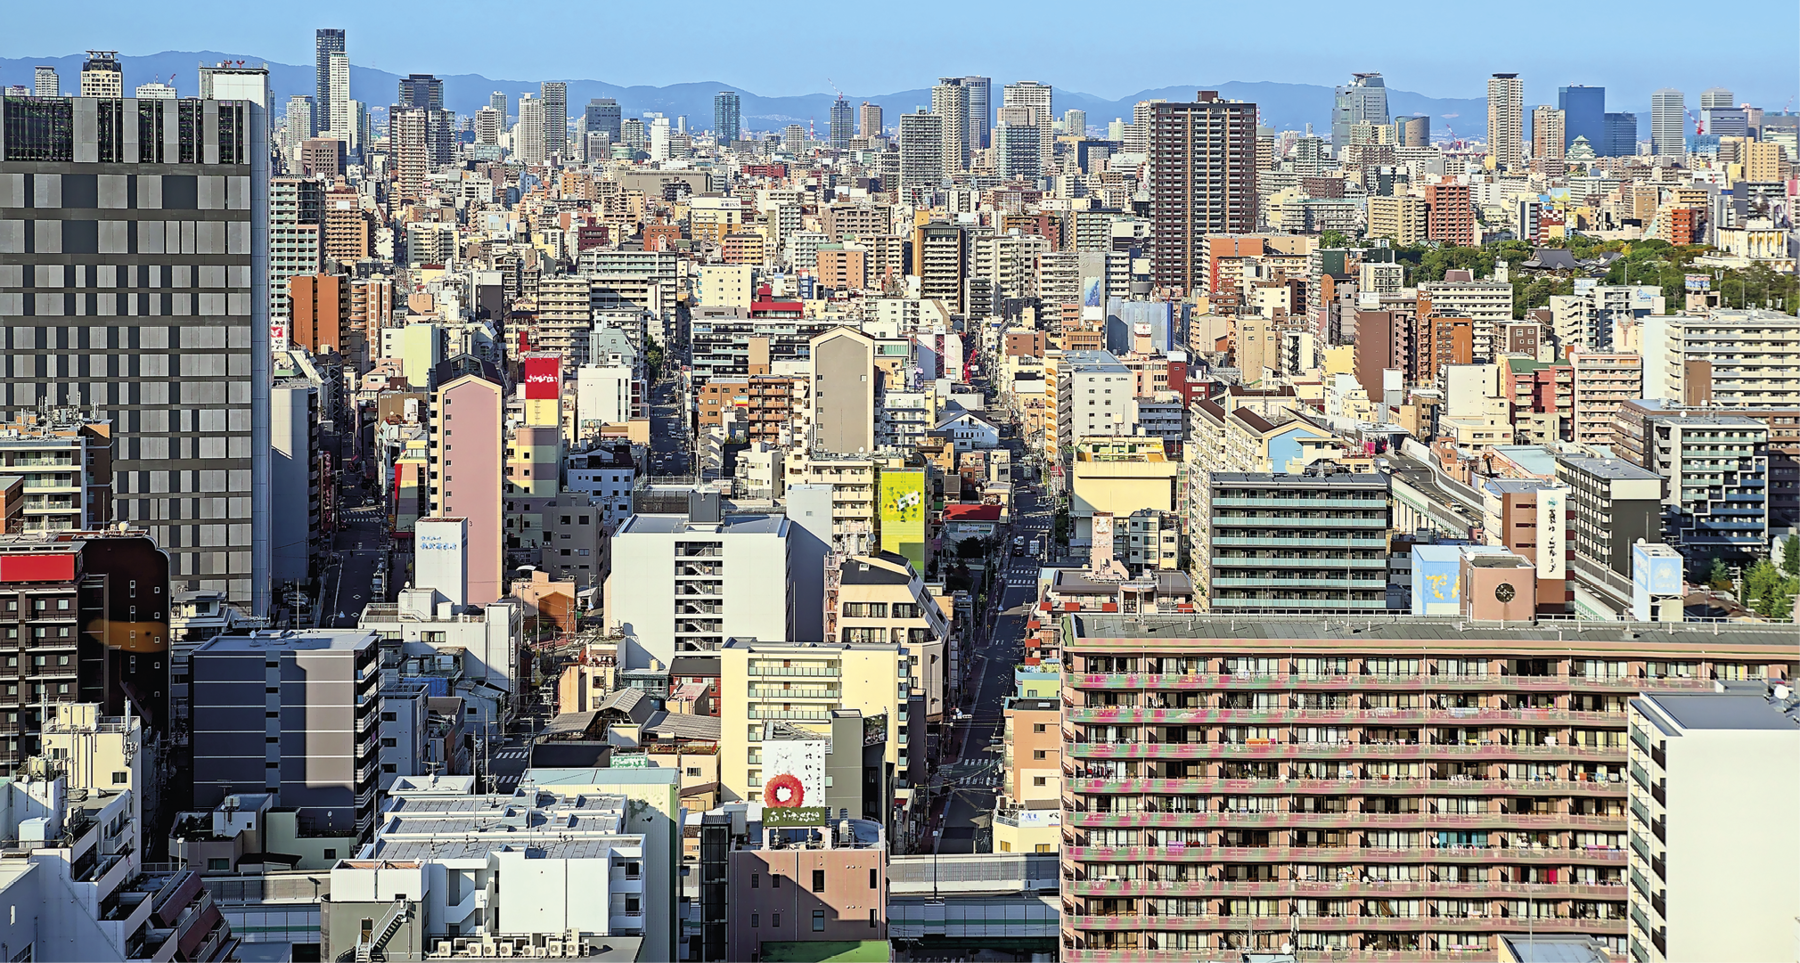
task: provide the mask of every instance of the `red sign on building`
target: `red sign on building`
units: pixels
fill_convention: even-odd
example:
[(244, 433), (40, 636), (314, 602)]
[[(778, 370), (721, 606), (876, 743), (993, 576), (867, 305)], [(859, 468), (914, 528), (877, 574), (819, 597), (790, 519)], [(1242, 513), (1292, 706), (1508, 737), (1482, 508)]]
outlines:
[(554, 400), (560, 396), (560, 356), (553, 353), (535, 353), (523, 356), (523, 375), (525, 387), (525, 397), (529, 400)]

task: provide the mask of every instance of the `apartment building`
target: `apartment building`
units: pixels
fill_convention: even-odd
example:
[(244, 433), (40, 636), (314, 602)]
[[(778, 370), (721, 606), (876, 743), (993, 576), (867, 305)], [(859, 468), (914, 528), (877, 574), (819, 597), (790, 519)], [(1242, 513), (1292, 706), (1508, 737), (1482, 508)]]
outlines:
[[(1685, 316), (1667, 319), (1666, 383), (1668, 397), (1689, 405), (1715, 405), (1756, 408), (1800, 408), (1800, 319), (1774, 311), (1714, 309), (1704, 317)], [(1653, 345), (1646, 345), (1646, 355), (1655, 350)]]
[(950, 625), (943, 608), (905, 558), (896, 553), (884, 553), (846, 558), (839, 567), (832, 624), (825, 636), (850, 644), (898, 644), (907, 651), (915, 697), (922, 699), (927, 720), (934, 723), (942, 720), (948, 667), (946, 645), (950, 640)]
[(624, 634), (620, 657), (626, 669), (666, 668), (677, 652), (716, 650), (730, 638), (791, 639), (798, 600), (809, 588), (816, 607), (818, 588), (795, 584), (788, 518), (776, 515), (726, 515), (717, 494), (693, 492), (686, 514), (633, 514), (613, 535), (612, 554), (632, 562), (615, 568), (605, 582), (605, 606), (609, 627)]
[(1062, 958), (1069, 960), (1190, 960), (1208, 953), (1281, 950), (1421, 960), (1496, 953), (1499, 937), (1516, 934), (1588, 934), (1622, 957), (1627, 946), (1627, 702), (1643, 689), (1700, 690), (1717, 678), (1790, 679), (1799, 666), (1788, 628), (1647, 623), (1590, 627), (1544, 623), (1501, 628), (1433, 617), (1279, 618), (1074, 615), (1063, 620), (1064, 806), (1062, 816)]
[(1213, 613), (1330, 612), (1368, 612), (1386, 609), (1387, 562), (1390, 515), (1387, 474), (1317, 473), (1302, 474), (1213, 472), (1201, 488), (1191, 565), (1197, 595)]
[(95, 703), (110, 715), (139, 714), (159, 733), (166, 734), (170, 601), (169, 556), (141, 531), (73, 534), (52, 533), (0, 536), (0, 619), (5, 625), (0, 643), (0, 774), (12, 774), (23, 761), (42, 750), (42, 732), (57, 704), (80, 702)]
[(1556, 480), (1568, 490), (1569, 537), (1575, 563), (1609, 570), (1627, 580), (1633, 577), (1631, 547), (1638, 540), (1661, 543), (1661, 506), (1664, 482), (1662, 476), (1619, 458), (1565, 455), (1556, 457)]
[(1425, 185), (1426, 219), (1426, 239), (1453, 246), (1472, 246), (1476, 243), (1477, 231), (1475, 212), (1470, 188), (1467, 184), (1438, 183)]
[[(1793, 920), (1800, 915), (1800, 890), (1793, 870), (1800, 857), (1800, 797), (1793, 790), (1800, 777), (1800, 719), (1789, 676), (1781, 684), (1770, 680), (1716, 681), (1712, 692), (1646, 692), (1629, 701), (1629, 952), (1632, 960), (1782, 960), (1793, 954)], [(1739, 831), (1752, 826), (1757, 837), (1752, 846), (1733, 842)]]
[(1059, 448), (1065, 453), (1071, 452), (1077, 440), (1085, 437), (1129, 435), (1135, 433), (1132, 418), (1132, 402), (1136, 396), (1137, 377), (1112, 354), (1104, 351), (1064, 351), (1057, 368), (1057, 435)]
[[(747, 831), (725, 854), (715, 871), (724, 883), (719, 909), (728, 936), (718, 956), (689, 956), (693, 959), (755, 960), (777, 958), (789, 952), (826, 956), (848, 947), (887, 948), (887, 836), (881, 821), (804, 818), (797, 824), (781, 806), (761, 808), (762, 819), (746, 822)], [(724, 812), (701, 817), (703, 840), (711, 823), (724, 823), (722, 829), (730, 828), (734, 818)], [(710, 861), (703, 856), (701, 870), (705, 872)]]
[(1256, 104), (1223, 100), (1213, 91), (1199, 91), (1193, 103), (1158, 102), (1151, 105), (1148, 120), (1152, 236), (1152, 278), (1155, 284), (1193, 291), (1207, 288), (1207, 264), (1202, 260), (1204, 238), (1217, 234), (1250, 234), (1258, 225), (1258, 202), (1255, 131), (1257, 113)]
[(1683, 411), (1679, 417), (1652, 420), (1645, 455), (1649, 469), (1665, 479), (1663, 533), (1667, 543), (1678, 549), (1697, 572), (1717, 558), (1745, 566), (1765, 552), (1770, 536), (1768, 425), (1758, 420), (1740, 415), (1691, 413)]
[(297, 808), (303, 833), (361, 836), (373, 829), (379, 770), (381, 676), (378, 633), (368, 629), (321, 631), (260, 631), (245, 635), (219, 635), (200, 646), (190, 655), (193, 731), (194, 805), (210, 809), (236, 793), (278, 793), (284, 806)]
[(1471, 323), (1471, 343), (1473, 359), (1478, 362), (1492, 361), (1495, 356), (1496, 337), (1504, 324), (1512, 320), (1513, 292), (1510, 284), (1503, 281), (1447, 280), (1420, 284), (1418, 290), (1418, 315), (1422, 318), (1433, 316), (1468, 318)]
[(53, 409), (46, 418), (33, 411), (24, 421), (0, 425), (0, 474), (19, 477), (24, 498), (20, 507), (19, 532), (44, 532), (97, 529), (112, 521), (112, 423), (88, 419), (79, 409)]
[[(765, 748), (775, 723), (821, 733), (835, 733), (834, 719), (847, 710), (859, 713), (865, 744), (882, 746), (873, 802), (910, 799), (914, 772), (923, 773), (926, 737), (922, 708), (911, 696), (910, 656), (904, 647), (891, 644), (792, 643), (735, 637), (718, 650), (721, 661), (721, 797), (728, 801), (765, 802)], [(839, 746), (834, 738), (831, 755), (843, 754), (841, 762), (862, 767), (862, 746)], [(775, 766), (774, 752), (767, 761)]]
[(1372, 196), (1367, 198), (1368, 220), (1366, 235), (1371, 238), (1387, 238), (1396, 246), (1408, 246), (1422, 243), (1428, 236), (1428, 204), (1424, 198), (1404, 195), (1394, 196)]
[(1643, 397), (1643, 359), (1636, 353), (1609, 354), (1575, 351), (1570, 356), (1572, 371), (1572, 438), (1579, 443), (1592, 446), (1611, 446), (1614, 442), (1614, 417), (1624, 402)]
[(1178, 478), (1182, 463), (1167, 456), (1162, 438), (1139, 436), (1078, 437), (1070, 464), (1070, 513), (1073, 529), (1070, 535), (1071, 546), (1088, 545), (1095, 537), (1095, 516), (1106, 515), (1121, 521), (1139, 511), (1174, 512), (1180, 501)]

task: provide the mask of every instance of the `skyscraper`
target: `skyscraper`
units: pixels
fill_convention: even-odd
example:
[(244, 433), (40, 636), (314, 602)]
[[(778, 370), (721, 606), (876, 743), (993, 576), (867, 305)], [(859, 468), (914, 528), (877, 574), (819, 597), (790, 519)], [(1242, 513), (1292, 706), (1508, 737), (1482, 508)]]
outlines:
[(315, 47), (315, 66), (316, 80), (314, 118), (315, 129), (310, 133), (317, 134), (329, 129), (334, 116), (332, 108), (330, 78), (330, 54), (346, 52), (346, 38), (344, 29), (323, 28), (316, 30)]
[(993, 106), (991, 100), (992, 78), (981, 76), (960, 77), (962, 86), (968, 90), (968, 143), (970, 150), (992, 147)]
[(829, 117), (829, 133), (831, 146), (834, 151), (848, 151), (850, 141), (854, 134), (854, 111), (850, 104), (840, 95), (831, 105)]
[(0, 414), (11, 421), (43, 405), (94, 408), (111, 421), (115, 437), (112, 484), (115, 520), (147, 529), (169, 556), (174, 591), (220, 591), (262, 613), (269, 603), (269, 466), (270, 340), (267, 71), (257, 68), (204, 68), (201, 87), (217, 100), (142, 100), (129, 130), (149, 129), (158, 136), (140, 140), (98, 120), (116, 105), (111, 99), (5, 97), (0, 143), (0, 184), (35, 183), (34, 194), (0, 193), (0, 205), (2, 218), (30, 218), (3, 259), (15, 272), (0, 271)]
[(429, 131), (430, 111), (424, 108), (396, 105), (390, 112), (390, 140), (394, 156), (395, 190), (401, 200), (413, 200), (421, 197), (430, 166)]
[(1535, 107), (1532, 113), (1532, 157), (1537, 160), (1563, 160), (1566, 142), (1566, 117), (1562, 111), (1547, 105)]
[(737, 92), (726, 90), (715, 93), (713, 127), (716, 137), (721, 145), (727, 145), (740, 138), (742, 129), (741, 120), (741, 99)]
[(1603, 153), (1602, 146), (1605, 140), (1605, 87), (1575, 86), (1559, 87), (1558, 108), (1564, 112), (1565, 149), (1577, 137), (1584, 137), (1597, 153)]
[(503, 123), (508, 115), (508, 104), (506, 96), (503, 91), (493, 91), (490, 95), (488, 106), (494, 109), (499, 115)]
[(1257, 225), (1256, 158), (1256, 106), (1250, 103), (1220, 100), (1215, 91), (1200, 91), (1194, 103), (1156, 103), (1151, 112), (1149, 149), (1152, 235), (1152, 279), (1158, 286), (1177, 286), (1189, 292), (1206, 285), (1206, 268), (1201, 256), (1208, 234), (1252, 233)]
[(900, 162), (899, 189), (904, 197), (916, 189), (934, 190), (940, 186), (944, 172), (944, 153), (943, 116), (921, 110), (915, 113), (902, 114), (899, 122)]
[(859, 114), (860, 135), (866, 137), (874, 137), (883, 135), (882, 110), (880, 105), (864, 102), (860, 105)]
[(1730, 108), (1735, 106), (1733, 100), (1733, 92), (1727, 88), (1719, 87), (1713, 87), (1702, 92), (1700, 102), (1701, 109), (1724, 108)]
[(1041, 171), (1040, 163), (1041, 157), (1038, 126), (1029, 122), (1029, 110), (1007, 107), (1000, 110), (1000, 122), (994, 130), (994, 161), (996, 172), (1003, 180), (1035, 180)]
[(1070, 109), (1065, 111), (1062, 120), (1062, 128), (1065, 136), (1084, 137), (1086, 130), (1086, 111), (1078, 109)]
[(347, 54), (342, 51), (334, 51), (328, 55), (327, 73), (328, 71), (330, 112), (328, 119), (324, 121), (330, 136), (348, 143), (352, 139), (349, 103), (350, 75)]
[(425, 111), (425, 142), (427, 155), (431, 164), (442, 165), (452, 163), (455, 153), (454, 114), (443, 108), (443, 81), (433, 75), (415, 73), (398, 81), (398, 108), (414, 108)]
[(1494, 158), (1496, 168), (1503, 169), (1521, 166), (1524, 160), (1523, 137), (1523, 84), (1517, 73), (1494, 73), (1488, 81), (1488, 120), (1487, 131), (1488, 155)]
[(54, 67), (41, 65), (34, 68), (34, 95), (41, 97), (55, 97), (60, 95), (60, 84), (58, 75)]
[(398, 104), (407, 107), (415, 107), (429, 110), (442, 108), (442, 81), (430, 74), (422, 74), (414, 73), (398, 81)]
[(83, 64), (80, 76), (80, 93), (81, 97), (118, 98), (123, 97), (123, 83), (122, 68), (114, 51), (89, 50)]
[(474, 120), (475, 143), (479, 145), (498, 145), (499, 136), (503, 123), (501, 113), (490, 106), (484, 106), (477, 113)]
[[(585, 111), (586, 128), (589, 133), (598, 132), (605, 133), (613, 145), (621, 142), (621, 110), (615, 99), (609, 98), (590, 99)], [(504, 116), (504, 106), (501, 106), (502, 116)]]
[(522, 163), (533, 166), (542, 166), (546, 159), (545, 102), (529, 93), (523, 93), (519, 98), (517, 133), (513, 148)]
[(1685, 96), (1682, 91), (1671, 88), (1662, 88), (1652, 94), (1652, 129), (1651, 134), (1652, 152), (1657, 155), (1685, 155)]
[(1398, 146), (1409, 147), (1426, 147), (1430, 145), (1430, 118), (1427, 114), (1396, 119), (1395, 123), (1396, 133), (1395, 141)]
[(969, 154), (968, 125), (968, 90), (962, 86), (960, 78), (940, 78), (939, 83), (932, 88), (932, 113), (943, 117), (942, 132), (943, 137), (944, 171), (950, 173), (963, 171), (968, 168)]
[(563, 82), (547, 82), (541, 82), (540, 89), (543, 106), (543, 127), (544, 149), (546, 157), (562, 158), (568, 154), (568, 129), (567, 84)]
[(1022, 81), (1003, 87), (1003, 106), (1022, 106), (1034, 111), (1034, 123), (1039, 127), (1040, 145), (1040, 164), (1047, 167), (1052, 160), (1054, 148), (1053, 109), (1053, 92), (1051, 86), (1031, 81)]
[(1636, 113), (1626, 112), (1606, 112), (1604, 116), (1604, 128), (1602, 145), (1596, 149), (1599, 156), (1632, 156), (1638, 153), (1638, 119)]
[(1332, 125), (1332, 143), (1335, 150), (1341, 151), (1351, 143), (1350, 130), (1357, 123), (1384, 125), (1390, 123), (1386, 90), (1381, 73), (1354, 73), (1351, 84), (1338, 86), (1335, 91)]

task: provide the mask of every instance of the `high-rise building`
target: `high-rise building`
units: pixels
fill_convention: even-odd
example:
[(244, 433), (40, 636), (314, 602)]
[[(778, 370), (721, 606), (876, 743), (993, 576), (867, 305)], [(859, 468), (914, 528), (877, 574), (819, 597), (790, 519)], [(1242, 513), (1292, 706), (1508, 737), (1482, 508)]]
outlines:
[[(1207, 959), (1256, 952), (1432, 959), (1499, 954), (1502, 937), (1589, 933), (1620, 959), (1626, 954), (1632, 852), (1673, 855), (1674, 840), (1729, 851), (1706, 820), (1726, 809), (1791, 853), (1793, 798), (1781, 798), (1774, 778), (1742, 776), (1755, 800), (1703, 788), (1679, 800), (1697, 802), (1680, 838), (1632, 841), (1627, 785), (1644, 778), (1628, 755), (1629, 701), (1645, 690), (1707, 692), (1716, 678), (1791, 679), (1797, 667), (1790, 626), (1611, 623), (1608, 630), (1534, 621), (1522, 604), (1536, 589), (1528, 563), (1518, 556), (1477, 556), (1436, 576), (1458, 581), (1465, 612), (1465, 617), (1074, 614), (1062, 617), (1061, 955), (1079, 961)], [(1792, 887), (1775, 886), (1753, 943), (1715, 923), (1744, 909), (1743, 880), (1726, 877), (1716, 918), (1695, 924), (1694, 941), (1668, 959), (1754, 959), (1750, 952), (1707, 954), (1702, 947), (1791, 949)], [(1717, 872), (1774, 872), (1780, 861), (1724, 851), (1684, 878), (1698, 890)], [(1714, 761), (1722, 773), (1791, 763), (1791, 737)], [(1670, 771), (1666, 804), (1679, 803)]]
[(859, 331), (848, 327), (837, 327), (816, 336), (811, 341), (809, 354), (812, 436), (809, 440), (810, 449), (819, 453), (854, 454), (874, 451), (876, 446), (877, 403), (880, 396), (879, 373), (875, 366), (875, 341)]
[(431, 74), (422, 74), (414, 73), (398, 80), (398, 104), (404, 107), (413, 107), (425, 109), (441, 109), (443, 105), (442, 81)]
[(1476, 222), (1470, 187), (1465, 184), (1445, 183), (1425, 185), (1425, 196), (1427, 207), (1427, 239), (1453, 246), (1474, 246), (1475, 240)]
[(1001, 108), (1001, 124), (995, 128), (993, 145), (995, 170), (1000, 177), (1007, 180), (1021, 179), (1035, 180), (1041, 172), (1040, 130), (1036, 125), (1010, 115), (1029, 113), (1021, 108)]
[(715, 94), (713, 105), (714, 114), (713, 127), (716, 138), (721, 146), (725, 146), (738, 139), (742, 133), (740, 96), (736, 91), (725, 90)]
[[(621, 126), (622, 120), (621, 109), (614, 98), (598, 98), (590, 100), (585, 110), (586, 129), (589, 133), (600, 132), (606, 134), (611, 144), (621, 143)], [(500, 108), (504, 119), (504, 104)]]
[(390, 142), (394, 154), (395, 188), (398, 198), (405, 200), (421, 199), (430, 167), (428, 129), (430, 112), (422, 108), (397, 106), (390, 111)]
[(992, 79), (984, 76), (966, 76), (959, 79), (961, 84), (968, 92), (968, 146), (971, 151), (991, 147), (994, 110), (991, 97)]
[(324, 182), (306, 177), (272, 178), (270, 185), (269, 243), (270, 251), (270, 321), (274, 350), (286, 350), (291, 332), (288, 327), (291, 319), (288, 279), (296, 276), (316, 274), (321, 270), (323, 202)]
[(882, 109), (880, 105), (864, 102), (859, 107), (859, 134), (865, 138), (881, 136), (884, 130), (882, 122)]
[(315, 73), (314, 116), (315, 128), (310, 134), (322, 133), (329, 128), (333, 115), (330, 70), (330, 54), (346, 52), (346, 38), (344, 29), (321, 28), (315, 31)]
[(490, 95), (488, 105), (497, 111), (500, 115), (503, 121), (507, 118), (508, 104), (506, 96), (503, 91), (493, 91)]
[(1061, 123), (1064, 136), (1085, 137), (1087, 124), (1085, 111), (1078, 109), (1065, 110)]
[(1427, 114), (1396, 119), (1395, 124), (1395, 144), (1404, 147), (1430, 147), (1430, 118)]
[(1205, 288), (1208, 267), (1203, 258), (1204, 241), (1209, 234), (1252, 234), (1257, 228), (1256, 147), (1256, 104), (1219, 99), (1215, 91), (1200, 91), (1194, 103), (1155, 103), (1151, 109), (1149, 147), (1153, 284), (1192, 290)]
[(942, 115), (921, 111), (901, 115), (899, 129), (901, 162), (899, 189), (904, 196), (916, 189), (936, 190), (940, 185), (944, 174), (944, 140)]
[(546, 162), (547, 152), (546, 135), (546, 114), (544, 102), (530, 93), (525, 93), (520, 96), (518, 107), (517, 135), (513, 144), (513, 149), (521, 163), (532, 166), (541, 166)]
[[(217, 99), (142, 101), (132, 130), (153, 130), (153, 139), (125, 138), (117, 126), (98, 122), (111, 98), (5, 99), (0, 144), (0, 186), (30, 174), (32, 193), (0, 192), (0, 218), (29, 219), (36, 227), (13, 238), (5, 261), (16, 270), (0, 274), (0, 411), (13, 418), (44, 405), (95, 408), (111, 419), (118, 440), (114, 464), (115, 520), (146, 529), (170, 556), (174, 590), (224, 592), (261, 614), (268, 604), (269, 253), (267, 72), (259, 68), (205, 68), (201, 87)], [(136, 220), (139, 210), (155, 210), (154, 219)]]
[(1605, 88), (1579, 85), (1558, 88), (1558, 107), (1564, 114), (1565, 149), (1578, 137), (1585, 137), (1598, 154), (1605, 139)]
[(1033, 121), (1040, 131), (1040, 161), (1042, 166), (1050, 166), (1053, 157), (1054, 142), (1053, 90), (1051, 86), (1032, 81), (1022, 81), (1003, 87), (1003, 106), (1019, 106), (1033, 110)]
[(1595, 149), (1598, 156), (1634, 156), (1638, 151), (1638, 137), (1639, 127), (1637, 114), (1628, 112), (1606, 112), (1604, 116), (1604, 130), (1602, 144)]
[(546, 81), (541, 83), (540, 90), (543, 106), (543, 127), (544, 149), (546, 157), (562, 158), (568, 155), (568, 128), (567, 83)]
[(1652, 129), (1651, 134), (1652, 152), (1657, 155), (1685, 155), (1685, 96), (1682, 91), (1671, 88), (1663, 88), (1655, 91), (1652, 96)]
[(1700, 105), (1701, 109), (1724, 108), (1734, 107), (1733, 92), (1727, 88), (1715, 87), (1702, 91)]
[(492, 366), (464, 354), (439, 363), (433, 377), (436, 384), (431, 403), (430, 490), (432, 517), (466, 522), (464, 538), (467, 556), (465, 601), (470, 605), (483, 606), (506, 594), (504, 582), (505, 550), (503, 507), (504, 391)]
[(1360, 123), (1383, 125), (1390, 123), (1386, 89), (1381, 73), (1354, 73), (1351, 84), (1338, 86), (1335, 90), (1334, 106), (1332, 118), (1332, 147), (1340, 153), (1351, 144), (1351, 128)]
[(1545, 105), (1534, 108), (1532, 115), (1532, 155), (1535, 160), (1563, 161), (1566, 144), (1566, 116), (1562, 110)]
[(939, 83), (932, 88), (932, 113), (942, 116), (943, 169), (947, 174), (967, 170), (969, 158), (968, 125), (968, 90), (961, 85), (960, 78), (940, 78)]
[(854, 126), (855, 120), (853, 107), (840, 95), (831, 105), (829, 116), (829, 136), (832, 150), (840, 152), (848, 150), (850, 142), (855, 133)]
[(475, 143), (479, 145), (497, 145), (503, 125), (503, 114), (490, 106), (484, 106), (477, 113), (474, 120)]
[(300, 829), (310, 835), (361, 835), (373, 828), (379, 769), (381, 714), (380, 637), (367, 629), (321, 630), (309, 632), (273, 631), (218, 636), (195, 649), (190, 657), (192, 688), (194, 805), (209, 810), (236, 793), (279, 793), (283, 805), (298, 808)]
[[(1756, 679), (1717, 682), (1711, 692), (1646, 692), (1630, 700), (1628, 728), (1630, 775), (1628, 798), (1630, 943), (1634, 957), (1645, 961), (1781, 959), (1793, 954), (1793, 920), (1800, 915), (1800, 892), (1788, 870), (1800, 849), (1800, 795), (1792, 791), (1800, 775), (1800, 726), (1795, 723), (1790, 676), (1779, 681)], [(1748, 825), (1763, 828), (1755, 847), (1722, 845), (1721, 834)]]
[(328, 136), (347, 142), (351, 140), (350, 81), (350, 66), (346, 52), (336, 51), (329, 54), (327, 65), (330, 115), (320, 119)]
[(89, 50), (83, 64), (80, 76), (80, 96), (98, 98), (122, 98), (124, 93), (122, 67), (114, 51)]
[(108, 714), (139, 714), (163, 736), (167, 736), (167, 670), (162, 665), (169, 649), (169, 557), (140, 531), (99, 534), (48, 533), (0, 536), (0, 596), (6, 600), (7, 630), (0, 642), (0, 654), (13, 671), (0, 695), (0, 717), (9, 727), (0, 748), (0, 774), (13, 775), (22, 761), (42, 751), (47, 724), (54, 722), (57, 703), (100, 703)]
[(1497, 169), (1520, 167), (1524, 161), (1523, 133), (1523, 82), (1517, 73), (1494, 73), (1488, 81), (1488, 112), (1487, 135), (1488, 156), (1493, 158)]
[(53, 97), (60, 96), (60, 84), (58, 75), (54, 67), (41, 65), (34, 68), (34, 95), (41, 97)]

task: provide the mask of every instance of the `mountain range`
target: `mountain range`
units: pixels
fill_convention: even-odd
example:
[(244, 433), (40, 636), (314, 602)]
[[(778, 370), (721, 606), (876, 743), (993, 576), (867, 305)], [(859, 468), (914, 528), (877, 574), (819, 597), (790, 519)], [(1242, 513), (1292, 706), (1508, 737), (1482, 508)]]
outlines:
[[(739, 92), (744, 126), (755, 131), (777, 130), (790, 123), (813, 124), (823, 136), (833, 95), (822, 93), (780, 97), (763, 96), (726, 83), (709, 81), (660, 86), (622, 86), (595, 80), (567, 79), (570, 117), (575, 118), (590, 99), (610, 97), (618, 101), (626, 118), (656, 111), (672, 117), (685, 115), (694, 129), (711, 129), (713, 96), (722, 89)], [(1264, 124), (1277, 130), (1304, 130), (1307, 124), (1328, 137), (1334, 89), (1322, 85), (1231, 81), (1147, 89), (1116, 100), (1059, 88), (1054, 91), (1054, 110), (1059, 114), (1070, 108), (1085, 110), (1089, 126), (1103, 131), (1110, 119), (1131, 117), (1133, 103), (1148, 99), (1192, 100), (1199, 89), (1217, 90), (1222, 97), (1257, 103)], [(149, 81), (172, 82), (183, 97), (197, 94), (198, 65), (240, 60), (269, 66), (274, 109), (281, 113), (289, 96), (315, 93), (314, 66), (267, 62), (246, 54), (197, 51), (121, 57), (127, 91)], [(1429, 114), (1434, 140), (1454, 135), (1482, 136), (1486, 122), (1486, 98), (1439, 98), (1390, 88), (1388, 105), (1393, 116)], [(538, 91), (538, 81), (492, 79), (476, 74), (442, 75), (446, 108), (469, 115), (487, 104), (492, 91), (504, 92), (511, 113), (516, 113), (519, 94)], [(35, 65), (55, 66), (65, 92), (78, 86), (81, 55), (44, 58), (0, 58), (0, 86), (31, 85)], [(393, 103), (400, 75), (373, 68), (352, 65), (351, 96), (376, 108)], [(889, 128), (899, 115), (930, 104), (929, 87), (878, 94), (845, 94), (851, 102), (880, 104)], [(992, 107), (999, 108), (1002, 94), (996, 82)]]

